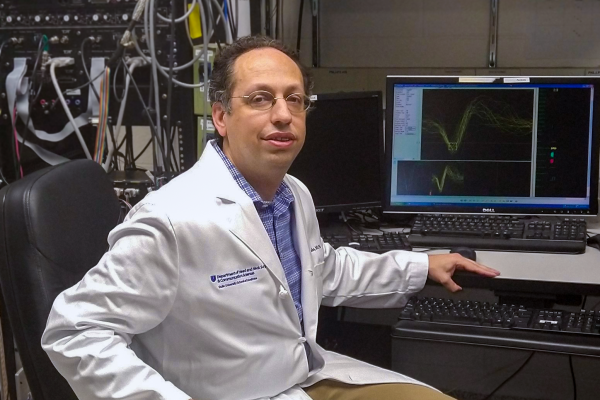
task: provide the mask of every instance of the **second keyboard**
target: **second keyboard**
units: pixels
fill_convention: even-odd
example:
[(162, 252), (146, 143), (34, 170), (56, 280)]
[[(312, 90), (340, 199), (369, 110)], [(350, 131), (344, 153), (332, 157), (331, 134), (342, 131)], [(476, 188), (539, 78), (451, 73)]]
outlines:
[(586, 241), (586, 221), (582, 218), (570, 218), (552, 217), (535, 219), (512, 216), (444, 215), (422, 215), (416, 217), (413, 222), (408, 240), (412, 246), (427, 247), (438, 247), (447, 248), (461, 246), (471, 247), (475, 249), (559, 253), (585, 253)]
[(386, 232), (381, 235), (360, 234), (344, 235), (324, 235), (323, 240), (331, 245), (335, 248), (342, 247), (342, 246), (355, 248), (361, 250), (376, 253), (383, 253), (392, 250), (411, 250), (411, 248), (403, 234), (396, 232)]

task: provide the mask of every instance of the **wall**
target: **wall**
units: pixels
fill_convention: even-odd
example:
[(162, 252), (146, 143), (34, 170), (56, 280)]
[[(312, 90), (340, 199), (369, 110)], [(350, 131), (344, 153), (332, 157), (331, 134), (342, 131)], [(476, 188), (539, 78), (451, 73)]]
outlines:
[[(600, 15), (600, 1), (594, 0), (499, 0), (497, 68), (488, 68), (490, 12), (491, 1), (479, 0), (395, 0), (321, 0), (321, 68), (314, 70), (317, 91), (383, 90), (385, 75), (390, 74), (496, 75), (578, 75), (598, 73), (600, 65), (600, 28), (594, 22), (595, 16)], [(284, 42), (296, 48), (299, 0), (285, 0)], [(301, 59), (307, 66), (312, 64), (312, 48), (310, 1), (306, 0), (303, 15), (301, 51)]]

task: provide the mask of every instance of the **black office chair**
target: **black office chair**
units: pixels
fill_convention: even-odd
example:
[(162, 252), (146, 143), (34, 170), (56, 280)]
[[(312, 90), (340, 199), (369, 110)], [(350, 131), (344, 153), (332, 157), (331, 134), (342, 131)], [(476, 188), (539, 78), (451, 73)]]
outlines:
[(0, 190), (0, 281), (4, 301), (3, 308), (8, 317), (32, 396), (36, 400), (62, 400), (77, 399), (70, 387), (54, 367), (40, 344), (52, 304), (58, 294), (80, 281), (86, 272), (97, 263), (107, 249), (107, 234), (119, 221), (121, 212), (119, 202), (113, 190), (112, 183), (101, 166), (89, 160), (76, 160), (38, 171)]

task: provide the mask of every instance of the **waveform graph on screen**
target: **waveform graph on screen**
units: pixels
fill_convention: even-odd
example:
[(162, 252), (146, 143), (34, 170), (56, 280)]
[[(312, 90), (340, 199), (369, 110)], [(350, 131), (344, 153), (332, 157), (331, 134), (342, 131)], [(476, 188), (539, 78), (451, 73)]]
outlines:
[(435, 185), (434, 189), (438, 188), (437, 189), (438, 193), (443, 194), (446, 183), (446, 179), (454, 185), (458, 185), (463, 186), (464, 182), (464, 174), (459, 170), (458, 166), (446, 165), (442, 173), (440, 174), (432, 174), (432, 181)]
[(422, 128), (422, 137), (421, 160), (483, 160), (530, 161), (532, 153), (532, 141), (534, 126), (534, 91), (530, 89), (465, 89), (459, 90), (429, 89), (423, 91)]
[(481, 161), (477, 162), (463, 161), (441, 160), (442, 161), (405, 161), (397, 163), (397, 170), (396, 195), (451, 196), (528, 196), (530, 192), (530, 182), (531, 172), (530, 163), (518, 161)]

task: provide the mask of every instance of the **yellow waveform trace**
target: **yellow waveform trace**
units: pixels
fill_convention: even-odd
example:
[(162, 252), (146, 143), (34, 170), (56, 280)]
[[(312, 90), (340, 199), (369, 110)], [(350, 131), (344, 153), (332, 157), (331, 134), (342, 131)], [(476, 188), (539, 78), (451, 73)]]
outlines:
[(439, 192), (442, 193), (445, 185), (446, 179), (447, 178), (456, 183), (460, 183), (464, 182), (464, 175), (459, 172), (459, 171), (451, 166), (447, 165), (444, 169), (441, 179), (435, 174), (432, 177), (432, 181), (436, 186)]
[(442, 138), (447, 147), (449, 152), (453, 154), (457, 152), (466, 134), (470, 122), (473, 117), (478, 117), (485, 125), (493, 127), (503, 132), (514, 135), (520, 136), (531, 135), (533, 127), (533, 120), (519, 117), (511, 107), (483, 96), (480, 96), (471, 101), (466, 108), (458, 124), (454, 133), (451, 138), (445, 127), (438, 122), (432, 119), (425, 119), (423, 122), (423, 132), (426, 134), (439, 134)]

